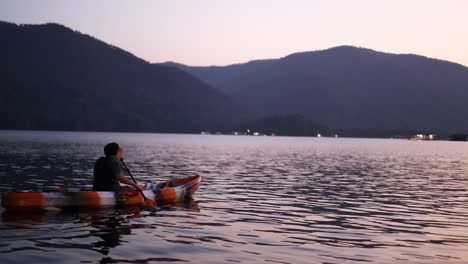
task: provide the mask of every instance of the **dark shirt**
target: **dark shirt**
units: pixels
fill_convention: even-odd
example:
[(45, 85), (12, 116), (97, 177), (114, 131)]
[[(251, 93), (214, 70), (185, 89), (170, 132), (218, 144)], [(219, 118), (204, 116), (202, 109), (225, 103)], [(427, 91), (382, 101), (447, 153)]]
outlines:
[(120, 191), (120, 186), (119, 182), (116, 177), (121, 174), (123, 166), (122, 163), (112, 156), (108, 157), (102, 157), (97, 160), (94, 167), (93, 191)]

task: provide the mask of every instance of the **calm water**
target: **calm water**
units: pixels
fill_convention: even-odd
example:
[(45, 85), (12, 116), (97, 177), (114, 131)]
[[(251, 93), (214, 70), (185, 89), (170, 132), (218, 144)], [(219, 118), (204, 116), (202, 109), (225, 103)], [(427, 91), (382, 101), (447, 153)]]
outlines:
[(161, 208), (156, 213), (135, 208), (72, 212), (51, 211), (39, 214), (13, 214), (0, 211), (0, 263), (153, 263), (176, 262), (207, 263), (468, 263), (468, 142), (418, 142), (403, 140), (217, 136), (149, 134), (38, 132), (0, 131), (0, 192), (11, 190), (42, 190), (63, 187), (91, 187), (93, 161), (100, 156), (105, 143), (116, 141), (123, 145), (127, 162), (140, 182), (160, 181), (199, 173), (205, 178), (193, 200)]

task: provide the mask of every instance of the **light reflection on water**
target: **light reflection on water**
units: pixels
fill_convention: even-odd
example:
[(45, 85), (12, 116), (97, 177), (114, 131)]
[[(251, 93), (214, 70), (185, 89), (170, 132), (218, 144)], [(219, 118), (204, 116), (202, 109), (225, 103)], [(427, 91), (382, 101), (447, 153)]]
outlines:
[(204, 180), (193, 200), (164, 207), (154, 213), (136, 208), (98, 210), (93, 212), (47, 212), (40, 214), (14, 214), (3, 212), (0, 222), (0, 260), (10, 262), (62, 262), (66, 259), (84, 263), (143, 263), (166, 262), (219, 263), (344, 263), (363, 262), (388, 263), (466, 263), (468, 259), (468, 193), (467, 188), (468, 142), (416, 142), (403, 140), (302, 138), (104, 133), (0, 132), (0, 191), (17, 190), (40, 190), (61, 187), (90, 187), (94, 160), (100, 156), (105, 143), (116, 141), (124, 146), (127, 162), (140, 182), (158, 181), (197, 174), (204, 176)]

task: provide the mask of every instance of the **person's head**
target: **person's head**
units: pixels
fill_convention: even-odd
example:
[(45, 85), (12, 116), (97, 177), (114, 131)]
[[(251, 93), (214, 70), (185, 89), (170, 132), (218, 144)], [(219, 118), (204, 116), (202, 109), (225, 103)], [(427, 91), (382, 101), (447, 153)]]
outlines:
[(104, 147), (104, 152), (106, 156), (116, 156), (119, 160), (122, 158), (123, 154), (123, 150), (117, 143), (113, 142), (108, 144)]

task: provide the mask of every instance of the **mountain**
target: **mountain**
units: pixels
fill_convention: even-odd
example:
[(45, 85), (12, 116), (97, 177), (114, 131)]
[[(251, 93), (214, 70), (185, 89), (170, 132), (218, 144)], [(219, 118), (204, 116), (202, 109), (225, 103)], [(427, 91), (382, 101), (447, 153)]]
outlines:
[(245, 121), (246, 117), (252, 114), (244, 106), (195, 77), (177, 68), (151, 64), (125, 51), (94, 38), (57, 24), (31, 25), (18, 25), (0, 21), (0, 94), (0, 129), (82, 130), (101, 131), (189, 132), (198, 133), (202, 130), (224, 130)]
[(458, 64), (410, 54), (391, 54), (349, 46), (342, 46), (320, 51), (296, 53), (280, 59), (260, 61), (221, 67), (194, 67), (172, 64), (198, 77), (214, 87), (229, 94), (260, 111), (271, 114), (278, 113), (300, 113), (317, 122), (335, 129), (335, 132), (348, 136), (382, 136), (409, 135), (413, 133), (437, 133), (444, 135), (455, 133), (466, 133), (468, 129), (468, 109), (466, 105), (468, 98), (468, 68)]
[(243, 83), (251, 78), (250, 76), (256, 72), (260, 72), (267, 71), (278, 60), (257, 60), (242, 64), (237, 64), (224, 67), (220, 66), (198, 67), (189, 66), (173, 62), (168, 62), (156, 65), (172, 66), (190, 73), (205, 81), (212, 86), (215, 87), (228, 94), (232, 94), (240, 87), (239, 83)]

